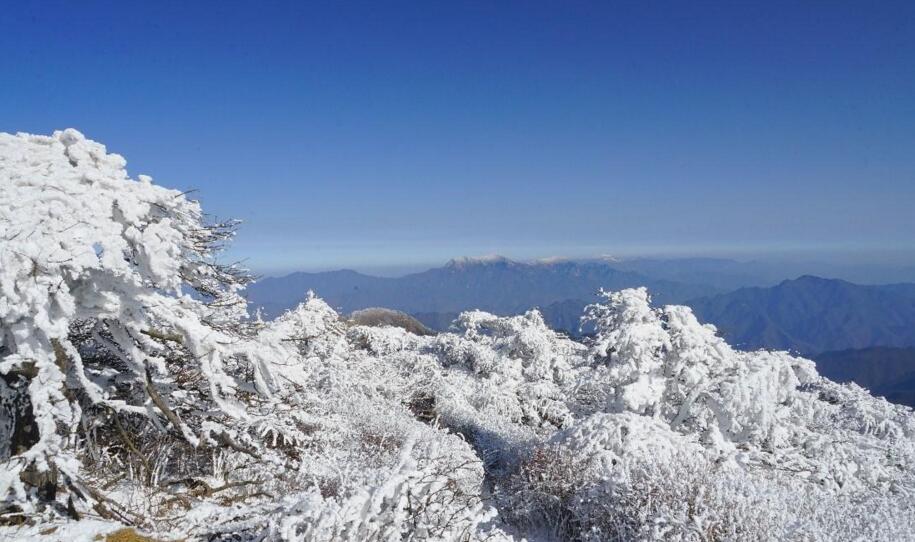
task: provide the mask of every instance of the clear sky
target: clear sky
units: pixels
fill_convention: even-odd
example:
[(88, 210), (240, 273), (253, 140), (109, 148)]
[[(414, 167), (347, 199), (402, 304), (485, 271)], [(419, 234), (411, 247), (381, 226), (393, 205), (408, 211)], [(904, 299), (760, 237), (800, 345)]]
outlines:
[(72, 126), (127, 157), (131, 174), (146, 173), (165, 186), (196, 190), (208, 213), (246, 221), (231, 256), (245, 258), (256, 271), (395, 265), (443, 261), (454, 255), (497, 253), (520, 258), (560, 255), (915, 249), (915, 2), (470, 2), (20, 2), (7, 2), (0, 11), (0, 130), (42, 133)]

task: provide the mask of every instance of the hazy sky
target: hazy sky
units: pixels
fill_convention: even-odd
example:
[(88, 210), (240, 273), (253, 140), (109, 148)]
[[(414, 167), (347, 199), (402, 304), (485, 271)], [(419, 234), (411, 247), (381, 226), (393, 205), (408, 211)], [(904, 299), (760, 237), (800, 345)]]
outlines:
[(231, 256), (243, 258), (257, 271), (437, 262), (455, 255), (497, 253), (518, 257), (674, 252), (697, 253), (915, 248), (915, 2), (505, 2), (320, 2), (77, 2), (9, 2), (0, 12), (0, 130), (43, 133), (72, 126), (127, 157), (131, 174), (146, 173), (165, 186), (197, 190), (207, 212), (246, 221)]

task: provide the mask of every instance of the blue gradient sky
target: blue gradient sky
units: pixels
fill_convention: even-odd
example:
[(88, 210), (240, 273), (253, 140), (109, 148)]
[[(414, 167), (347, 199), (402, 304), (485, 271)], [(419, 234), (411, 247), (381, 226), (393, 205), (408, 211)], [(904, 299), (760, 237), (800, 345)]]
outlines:
[(915, 250), (915, 2), (827, 2), (380, 3), (174, 2), (12, 2), (0, 9), (0, 130), (44, 133), (72, 126), (127, 157), (131, 174), (148, 173), (164, 186), (198, 190), (207, 212), (246, 221), (233, 252), (259, 272), (351, 266), (362, 267), (438, 262), (455, 255), (498, 253), (520, 258), (645, 253), (757, 254), (780, 252)]

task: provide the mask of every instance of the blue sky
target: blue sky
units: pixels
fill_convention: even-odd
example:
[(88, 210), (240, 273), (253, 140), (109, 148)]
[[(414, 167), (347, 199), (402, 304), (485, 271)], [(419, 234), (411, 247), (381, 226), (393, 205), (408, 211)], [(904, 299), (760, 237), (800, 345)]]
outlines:
[(165, 186), (196, 190), (208, 213), (246, 221), (231, 254), (263, 274), (295, 269), (390, 266), (440, 262), (456, 255), (498, 253), (520, 258), (614, 254), (758, 254), (780, 252), (915, 250), (915, 2), (625, 2), (414, 3), (290, 2), (13, 2), (0, 10), (0, 130), (42, 133), (73, 126), (127, 157), (131, 174), (146, 173)]

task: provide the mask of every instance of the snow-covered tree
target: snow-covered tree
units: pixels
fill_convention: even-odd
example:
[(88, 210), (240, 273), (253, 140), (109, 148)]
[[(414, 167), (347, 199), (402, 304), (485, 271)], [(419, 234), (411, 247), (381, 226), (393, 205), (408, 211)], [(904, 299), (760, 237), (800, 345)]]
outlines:
[[(84, 481), (75, 450), (89, 445), (97, 426), (117, 426), (141, 416), (195, 448), (206, 445), (236, 445), (221, 425), (224, 420), (245, 415), (237, 396), (252, 390), (269, 394), (269, 378), (259, 364), (235, 359), (245, 354), (237, 348), (246, 306), (237, 292), (249, 279), (241, 269), (216, 263), (215, 254), (232, 235), (235, 224), (207, 221), (198, 204), (179, 192), (155, 186), (149, 177), (128, 178), (124, 159), (71, 129), (48, 137), (0, 134), (0, 341), (4, 424), (0, 429), (0, 493), (26, 514), (38, 500), (53, 501), (57, 488), (70, 488), (70, 497), (99, 503), (103, 495)], [(212, 409), (214, 423), (190, 422), (183, 412)], [(242, 363), (253, 363), (251, 383), (240, 381), (238, 368)]]
[(654, 413), (663, 393), (664, 379), (661, 373), (665, 355), (670, 349), (669, 338), (656, 311), (650, 309), (648, 292), (644, 287), (614, 292), (601, 292), (607, 302), (587, 306), (584, 321), (593, 323), (597, 335), (592, 347), (593, 354), (607, 363), (611, 377), (616, 383), (616, 395), (614, 408), (628, 409), (644, 413)]

